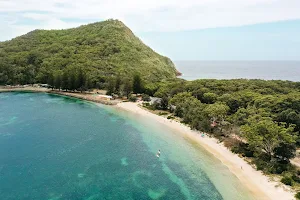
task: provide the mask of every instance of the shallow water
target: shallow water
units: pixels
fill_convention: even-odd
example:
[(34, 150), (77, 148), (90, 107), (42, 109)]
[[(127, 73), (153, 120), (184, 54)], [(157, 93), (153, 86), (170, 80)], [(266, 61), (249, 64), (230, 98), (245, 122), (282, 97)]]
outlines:
[[(171, 130), (146, 118), (108, 106), (98, 105), (75, 99), (47, 94), (25, 93), (0, 93), (0, 199), (16, 200), (23, 199), (29, 200), (42, 199), (54, 200), (65, 199), (75, 200), (80, 199), (92, 200), (101, 199), (200, 199), (214, 200), (227, 199), (254, 199), (247, 190), (241, 186), (237, 178), (219, 161), (200, 147), (186, 140)], [(161, 158), (154, 156), (159, 148), (162, 152)]]

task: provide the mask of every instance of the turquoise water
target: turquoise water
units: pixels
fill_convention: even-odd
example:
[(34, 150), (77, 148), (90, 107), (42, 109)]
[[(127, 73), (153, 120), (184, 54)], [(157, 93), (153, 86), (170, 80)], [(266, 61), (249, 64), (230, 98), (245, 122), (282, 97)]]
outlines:
[[(238, 199), (254, 199), (246, 189), (242, 187), (237, 178), (231, 174), (227, 168), (206, 151), (178, 135), (171, 130), (148, 119), (123, 111), (119, 111), (112, 107), (94, 104), (71, 98), (48, 94), (24, 93), (0, 93), (0, 200), (7, 200), (51, 200), (73, 200), (82, 199), (86, 200), (107, 199), (135, 199), (139, 200), (148, 199), (201, 199), (205, 200)], [(162, 153), (159, 159), (155, 155), (159, 148)]]

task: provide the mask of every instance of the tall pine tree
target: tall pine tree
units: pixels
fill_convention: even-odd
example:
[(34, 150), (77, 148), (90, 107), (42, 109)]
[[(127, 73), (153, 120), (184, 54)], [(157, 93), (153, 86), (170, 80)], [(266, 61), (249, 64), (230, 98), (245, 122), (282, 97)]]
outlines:
[(138, 93), (142, 93), (143, 91), (142, 81), (140, 77), (140, 75), (136, 74), (135, 74), (133, 78), (133, 92), (137, 94)]

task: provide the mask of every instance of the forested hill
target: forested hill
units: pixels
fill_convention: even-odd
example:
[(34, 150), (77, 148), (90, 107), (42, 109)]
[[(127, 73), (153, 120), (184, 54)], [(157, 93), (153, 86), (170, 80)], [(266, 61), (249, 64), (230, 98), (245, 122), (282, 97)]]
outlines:
[(145, 81), (154, 81), (163, 79), (176, 77), (176, 70), (172, 62), (169, 58), (160, 55), (147, 46), (138, 38), (133, 34), (131, 30), (118, 20), (109, 20), (64, 30), (35, 30), (24, 35), (8, 41), (0, 43), (0, 84), (17, 84), (46, 83), (53, 74), (62, 74), (67, 71), (74, 72), (83, 70), (89, 80), (92, 87), (100, 81), (104, 81), (113, 76), (130, 77), (134, 74), (139, 74)]

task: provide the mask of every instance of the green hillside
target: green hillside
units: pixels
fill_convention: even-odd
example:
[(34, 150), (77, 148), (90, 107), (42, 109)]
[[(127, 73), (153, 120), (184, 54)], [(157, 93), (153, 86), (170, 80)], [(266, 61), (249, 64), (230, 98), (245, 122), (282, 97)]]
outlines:
[(65, 71), (84, 71), (91, 83), (95, 84), (100, 81), (107, 81), (110, 77), (118, 75), (122, 77), (132, 77), (133, 74), (138, 74), (145, 80), (150, 82), (168, 78), (172, 78), (176, 77), (176, 70), (172, 61), (168, 58), (160, 55), (155, 52), (134, 35), (131, 30), (118, 20), (109, 20), (64, 30), (36, 30), (11, 40), (0, 43), (0, 84), (17, 84), (40, 83), (46, 83), (51, 76), (56, 73), (62, 74)]

